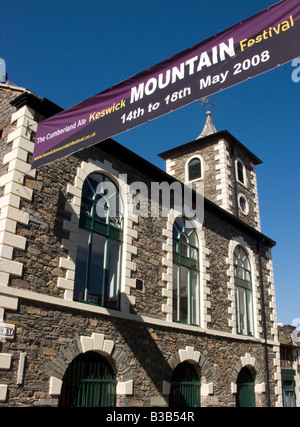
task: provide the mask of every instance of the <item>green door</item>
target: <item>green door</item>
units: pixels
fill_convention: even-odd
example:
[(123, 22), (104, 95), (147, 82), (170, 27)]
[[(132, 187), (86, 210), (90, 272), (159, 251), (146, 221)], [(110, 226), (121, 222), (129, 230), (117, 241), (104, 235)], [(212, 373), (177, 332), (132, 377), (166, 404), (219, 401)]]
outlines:
[(113, 371), (110, 365), (105, 358), (94, 352), (89, 352), (79, 356), (74, 359), (67, 369), (63, 379), (62, 390), (60, 400), (60, 406), (65, 407), (111, 407), (115, 406), (116, 387), (117, 382)]
[(194, 368), (189, 362), (184, 362), (179, 364), (175, 370), (172, 377), (171, 386), (169, 406), (172, 407), (200, 407), (200, 389), (201, 383), (198, 375)]
[(249, 369), (247, 368), (243, 368), (239, 374), (237, 382), (237, 407), (255, 407), (255, 399), (254, 380), (252, 375)]

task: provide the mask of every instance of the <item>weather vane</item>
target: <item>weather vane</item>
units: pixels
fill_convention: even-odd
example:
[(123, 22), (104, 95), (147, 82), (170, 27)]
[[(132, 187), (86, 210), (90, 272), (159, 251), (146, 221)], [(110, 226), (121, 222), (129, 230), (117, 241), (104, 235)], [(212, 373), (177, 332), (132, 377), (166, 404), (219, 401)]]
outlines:
[(210, 97), (205, 97), (201, 99), (200, 98), (200, 102), (202, 106), (202, 111), (211, 106), (216, 107), (218, 107), (218, 105), (212, 103), (213, 99), (213, 97), (209, 98)]

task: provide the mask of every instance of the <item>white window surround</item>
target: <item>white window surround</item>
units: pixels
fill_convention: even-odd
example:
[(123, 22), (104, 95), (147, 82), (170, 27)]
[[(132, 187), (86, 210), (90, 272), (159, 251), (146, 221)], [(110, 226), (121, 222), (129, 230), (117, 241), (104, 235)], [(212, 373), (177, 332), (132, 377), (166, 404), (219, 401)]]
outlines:
[(272, 337), (275, 342), (279, 342), (277, 323), (277, 314), (276, 307), (275, 288), (274, 279), (273, 266), (273, 262), (271, 256), (271, 251), (270, 250), (267, 254), (268, 260), (267, 264), (268, 276), (267, 278), (268, 282), (269, 307), (271, 311), (271, 316), (270, 320), (272, 321), (272, 327), (271, 331), (272, 333)]
[(255, 166), (252, 162), (250, 165), (252, 169), (250, 173), (250, 182), (253, 189), (253, 196), (254, 208), (256, 227), (259, 231), (261, 231), (260, 214), (259, 207), (258, 190), (256, 172), (256, 168)]
[(63, 226), (65, 230), (69, 231), (69, 239), (63, 239), (62, 245), (68, 252), (68, 258), (59, 258), (59, 266), (67, 271), (65, 278), (58, 278), (58, 287), (64, 290), (64, 299), (71, 301), (73, 300), (73, 295), (75, 271), (75, 264), (79, 231), (79, 221), (81, 202), (81, 196), (83, 183), (88, 175), (92, 173), (102, 173), (112, 180), (118, 186), (124, 205), (124, 222), (123, 247), (121, 277), (121, 283), (120, 287), (121, 299), (120, 309), (124, 312), (129, 312), (129, 306), (135, 303), (135, 298), (130, 295), (131, 289), (136, 287), (136, 281), (131, 278), (131, 273), (136, 270), (136, 265), (132, 260), (132, 255), (137, 254), (137, 249), (133, 244), (133, 239), (137, 237), (137, 231), (133, 229), (133, 224), (138, 221), (137, 216), (131, 212), (132, 205), (130, 189), (126, 181), (126, 175), (119, 174), (117, 170), (113, 169), (112, 164), (106, 160), (102, 162), (89, 159), (88, 163), (83, 161), (77, 170), (77, 174), (73, 185), (68, 183), (67, 192), (73, 196), (71, 203), (66, 203), (65, 209), (71, 213), (70, 221), (64, 221)]
[[(175, 363), (169, 360), (169, 364), (175, 369), (180, 363), (187, 361), (196, 366), (200, 369), (201, 373), (201, 397), (206, 397), (210, 395), (214, 395), (214, 382), (207, 383), (206, 378), (210, 372), (206, 357), (202, 355), (200, 351), (195, 350), (195, 348), (191, 346), (187, 346), (183, 349), (179, 349), (174, 359)], [(163, 395), (170, 395), (171, 387), (171, 382), (163, 380)]]
[(259, 274), (256, 268), (256, 262), (255, 258), (254, 253), (242, 236), (239, 236), (232, 239), (229, 244), (229, 249), (228, 258), (226, 258), (226, 262), (229, 266), (227, 273), (229, 280), (227, 284), (229, 292), (228, 298), (230, 305), (227, 312), (231, 315), (229, 319), (229, 325), (231, 328), (233, 334), (237, 334), (236, 304), (235, 288), (234, 261), (234, 253), (236, 246), (240, 245), (245, 249), (248, 255), (251, 267), (252, 288), (253, 308), (253, 318), (254, 338), (262, 338), (262, 329), (257, 323), (262, 319), (259, 313), (261, 308), (260, 300), (259, 281)]
[(29, 214), (21, 209), (21, 199), (31, 201), (33, 194), (33, 190), (24, 185), (25, 176), (35, 178), (36, 174), (36, 170), (31, 170), (31, 166), (28, 160), (29, 156), (33, 151), (35, 145), (30, 140), (30, 135), (27, 131), (28, 125), (32, 130), (36, 130), (37, 124), (34, 120), (35, 112), (26, 106), (24, 106), (16, 112), (11, 115), (11, 124), (16, 127), (7, 137), (7, 146), (12, 150), (3, 156), (3, 165), (7, 168), (7, 172), (0, 177), (0, 187), (3, 187), (3, 194), (0, 200), (0, 207), (1, 211), (0, 218), (0, 284), (8, 286), (11, 274), (21, 278), (23, 270), (23, 263), (19, 262), (13, 260), (13, 248), (24, 250), (26, 246), (26, 238), (16, 234), (17, 223), (28, 225), (29, 221)]
[[(162, 260), (162, 265), (166, 267), (167, 272), (162, 274), (162, 281), (166, 283), (166, 287), (162, 291), (162, 296), (167, 298), (167, 303), (162, 305), (162, 312), (166, 314), (166, 320), (169, 322), (173, 322), (173, 226), (176, 219), (180, 214), (172, 209), (169, 214), (167, 220), (166, 229), (163, 229), (163, 236), (166, 236), (166, 241), (163, 245), (163, 250), (165, 251), (165, 255)], [(210, 279), (210, 275), (206, 273), (209, 266), (208, 257), (210, 250), (206, 248), (204, 233), (202, 226), (199, 222), (193, 221), (196, 229), (199, 245), (199, 258), (200, 270), (199, 274), (200, 280), (200, 328), (207, 328), (207, 323), (211, 321), (211, 318), (208, 314), (208, 309), (211, 305), (208, 299), (208, 295), (211, 293), (207, 283)]]
[[(255, 394), (260, 395), (266, 392), (266, 386), (263, 380), (263, 370), (259, 365), (255, 357), (254, 357), (249, 353), (245, 353), (245, 355), (240, 358), (236, 365), (235, 369), (233, 370), (233, 374), (236, 375), (241, 371), (241, 369), (246, 367), (255, 372)], [(231, 394), (237, 394), (237, 376), (232, 383), (231, 381)]]
[[(239, 158), (236, 158), (235, 161), (235, 166), (236, 178), (237, 182), (238, 182), (242, 185), (247, 188), (248, 185), (247, 178), (246, 168), (243, 161)], [(243, 169), (243, 182), (239, 180), (238, 171), (238, 165), (239, 161), (242, 165)]]
[[(185, 183), (189, 183), (196, 182), (204, 178), (204, 161), (201, 155), (194, 155), (188, 159), (185, 164)], [(193, 159), (198, 159), (200, 160), (201, 168), (201, 176), (193, 180), (189, 180), (189, 164)]]
[(232, 172), (230, 166), (231, 162), (231, 158), (230, 149), (228, 142), (224, 139), (218, 140), (218, 144), (214, 146), (215, 156), (215, 167), (216, 173), (215, 177), (216, 181), (216, 190), (217, 190), (216, 203), (221, 207), (231, 213), (234, 213), (233, 202), (232, 177), (231, 179)]
[[(240, 193), (238, 195), (238, 203), (240, 211), (246, 216), (249, 214), (249, 203), (247, 198), (244, 194)], [(245, 203), (245, 207), (243, 210), (241, 202), (241, 198), (244, 198)]]
[[(9, 288), (10, 275), (17, 277), (22, 277), (23, 267), (23, 263), (12, 260), (14, 248), (24, 250), (26, 246), (26, 238), (16, 234), (17, 224), (23, 224), (28, 225), (29, 221), (29, 214), (21, 209), (21, 199), (32, 201), (33, 190), (24, 185), (25, 176), (35, 178), (36, 174), (36, 170), (31, 170), (31, 166), (28, 159), (34, 148), (34, 144), (30, 139), (30, 135), (27, 131), (29, 125), (32, 130), (36, 130), (37, 124), (34, 119), (35, 113), (31, 108), (24, 106), (11, 115), (11, 124), (15, 126), (15, 129), (11, 131), (7, 137), (6, 143), (8, 148), (7, 153), (3, 157), (3, 165), (6, 169), (6, 173), (1, 176), (0, 181), (0, 185), (3, 189), (3, 194), (0, 200), (0, 287)], [(4, 322), (5, 314), (5, 310), (10, 310), (17, 311), (18, 307), (18, 298), (1, 293), (0, 298), (0, 322)], [(12, 369), (10, 355), (3, 353), (0, 356), (0, 369)], [(0, 402), (6, 401), (8, 393), (8, 386), (5, 384), (0, 384)]]
[(271, 250), (268, 250), (266, 255), (268, 260), (267, 264), (268, 276), (267, 278), (268, 282), (269, 306), (271, 313), (270, 319), (272, 322), (272, 329), (271, 327), (272, 338), (276, 344), (273, 346), (273, 350), (275, 357), (273, 363), (275, 370), (274, 379), (276, 383), (275, 391), (276, 397), (276, 407), (283, 407), (283, 402), (281, 380), (281, 376), (280, 353), (279, 340), (277, 324), (277, 317), (276, 306), (275, 291), (272, 256), (271, 255)]
[(0, 402), (5, 402), (7, 398), (8, 390), (8, 385), (4, 384), (0, 384)]
[[(113, 357), (113, 351), (115, 346), (115, 342), (111, 340), (107, 340), (103, 334), (96, 333), (92, 333), (91, 337), (87, 336), (80, 336), (79, 340), (80, 346), (80, 350), (79, 355), (89, 351), (93, 351), (97, 352), (105, 357)], [(53, 397), (59, 397), (61, 393), (61, 390), (63, 382), (62, 379), (51, 376), (49, 382), (49, 395)], [(133, 395), (133, 380), (128, 380), (130, 381), (122, 382), (118, 381), (117, 385), (116, 394), (119, 395)]]

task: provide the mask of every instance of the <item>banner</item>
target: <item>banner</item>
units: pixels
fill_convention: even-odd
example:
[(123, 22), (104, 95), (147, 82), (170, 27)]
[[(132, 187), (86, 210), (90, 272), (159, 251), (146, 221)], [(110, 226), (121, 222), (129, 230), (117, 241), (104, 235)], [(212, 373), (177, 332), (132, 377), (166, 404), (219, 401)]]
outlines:
[(32, 164), (33, 169), (88, 147), (161, 116), (195, 101), (213, 94), (242, 82), (292, 60), (300, 55), (300, 0), (283, 0), (258, 14), (138, 74), (99, 94), (92, 97), (41, 122), (38, 126)]

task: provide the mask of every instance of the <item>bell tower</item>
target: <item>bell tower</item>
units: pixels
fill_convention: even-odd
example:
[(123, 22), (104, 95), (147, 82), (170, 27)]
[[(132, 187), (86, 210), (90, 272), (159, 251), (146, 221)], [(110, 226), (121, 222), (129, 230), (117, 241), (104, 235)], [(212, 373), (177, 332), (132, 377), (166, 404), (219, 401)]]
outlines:
[(206, 122), (202, 131), (195, 140), (159, 154), (166, 162), (166, 171), (175, 178), (184, 183), (190, 185), (200, 181), (204, 183), (204, 196), (219, 206), (259, 231), (261, 230), (256, 174), (256, 166), (262, 163), (259, 159), (231, 134), (227, 130), (217, 131), (212, 120), (211, 111), (206, 111)]

